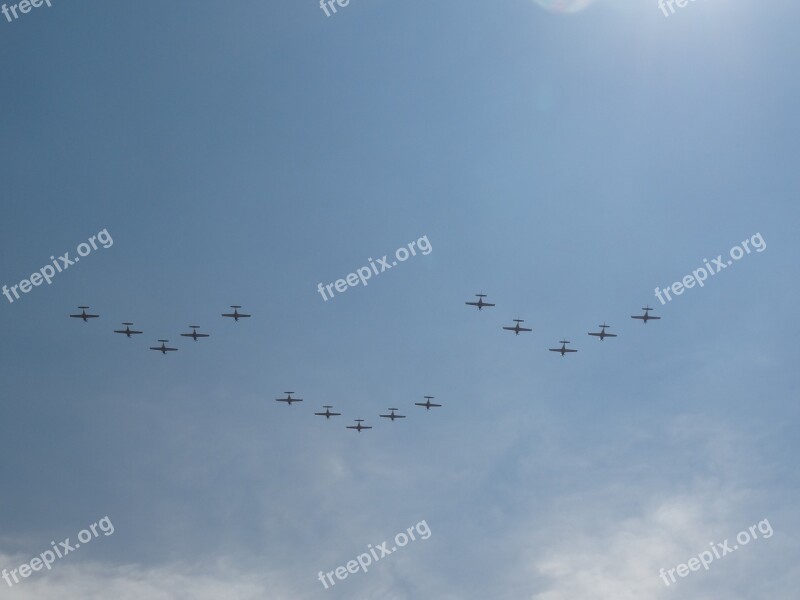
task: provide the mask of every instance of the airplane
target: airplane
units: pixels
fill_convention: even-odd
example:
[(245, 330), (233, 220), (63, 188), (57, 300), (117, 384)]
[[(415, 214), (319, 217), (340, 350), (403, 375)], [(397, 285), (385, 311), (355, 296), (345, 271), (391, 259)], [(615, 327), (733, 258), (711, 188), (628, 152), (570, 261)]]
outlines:
[(426, 407), (426, 410), (430, 410), (431, 407), (441, 407), (442, 405), (429, 402), (435, 397), (429, 396), (424, 396), (427, 402), (423, 403), (416, 403), (414, 404), (418, 406), (422, 406)]
[(287, 394), (287, 398), (277, 399), (275, 401), (287, 403), (290, 407), (293, 402), (302, 402), (303, 400), (304, 399), (296, 398), (292, 398), (291, 395), (295, 392), (283, 392)]
[(533, 329), (521, 327), (520, 324), (525, 321), (521, 319), (514, 319), (516, 324), (514, 327), (510, 327), (504, 326), (503, 329), (505, 330), (514, 331), (517, 336), (521, 332), (529, 332)]
[(130, 330), (130, 325), (134, 324), (130, 322), (123, 322), (122, 324), (126, 326), (126, 330), (114, 330), (114, 333), (125, 334), (129, 339), (134, 334), (140, 334), (144, 332), (140, 331)]
[(323, 405), (323, 408), (326, 408), (325, 412), (313, 413), (317, 416), (322, 416), (326, 417), (326, 420), (329, 420), (331, 416), (341, 416), (341, 413), (336, 413), (332, 412), (331, 413), (329, 409), (333, 407), (329, 405)]
[(573, 352), (577, 352), (577, 350), (575, 349), (568, 349), (566, 348), (566, 344), (572, 343), (566, 340), (562, 340), (558, 343), (562, 343), (562, 347), (560, 349), (556, 349), (552, 348), (548, 350), (555, 352), (560, 352), (562, 357), (567, 353)]
[(152, 350), (160, 351), (164, 356), (169, 351), (177, 351), (177, 349), (176, 348), (166, 347), (165, 343), (169, 341), (160, 339), (158, 341), (162, 343), (160, 347), (150, 347), (151, 351)]
[(636, 316), (631, 316), (631, 318), (636, 319), (642, 320), (645, 326), (648, 320), (658, 320), (662, 317), (653, 316), (649, 315), (649, 311), (654, 310), (648, 306), (643, 308), (644, 315)]
[(600, 341), (603, 341), (605, 337), (617, 337), (617, 334), (612, 334), (605, 331), (609, 326), (605, 324), (598, 326), (602, 328), (600, 332), (589, 332), (588, 335), (592, 336), (599, 337)]
[(233, 313), (222, 314), (223, 317), (229, 317), (234, 318), (234, 320), (238, 322), (239, 318), (252, 317), (248, 314), (238, 313), (238, 308), (242, 307), (239, 305), (231, 305), (231, 308), (235, 308)]
[(193, 331), (190, 333), (179, 334), (183, 337), (192, 337), (195, 342), (199, 338), (209, 337), (209, 334), (205, 334), (197, 333), (196, 329), (200, 326), (192, 325), (188, 325)]
[(395, 411), (399, 410), (396, 408), (389, 408), (390, 414), (385, 414), (379, 415), (379, 417), (386, 418), (388, 418), (392, 420), (392, 422), (396, 419), (402, 418), (406, 418), (406, 416), (402, 415), (395, 414)]
[(91, 307), (87, 306), (78, 306), (78, 308), (82, 310), (82, 314), (78, 314), (68, 315), (72, 318), (81, 318), (84, 322), (88, 322), (88, 318), (98, 318), (100, 315), (92, 314), (87, 314), (85, 310)]
[(483, 298), (487, 296), (484, 294), (475, 294), (480, 299), (476, 302), (465, 302), (466, 305), (477, 306), (479, 311), (484, 307), (494, 307), (495, 304), (483, 302)]
[(359, 434), (362, 430), (368, 429), (372, 429), (372, 427), (370, 426), (365, 426), (361, 425), (361, 422), (363, 422), (363, 419), (354, 419), (357, 424), (357, 425), (346, 426), (346, 428), (351, 429), (357, 430)]

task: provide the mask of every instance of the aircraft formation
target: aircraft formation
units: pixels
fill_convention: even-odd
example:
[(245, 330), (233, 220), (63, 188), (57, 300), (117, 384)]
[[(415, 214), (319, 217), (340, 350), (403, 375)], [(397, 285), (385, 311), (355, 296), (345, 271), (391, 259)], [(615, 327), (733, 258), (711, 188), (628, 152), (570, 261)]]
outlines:
[[(92, 314), (85, 312), (91, 307), (87, 306), (77, 306), (82, 311), (77, 314), (70, 314), (69, 317), (81, 319), (85, 323), (92, 319), (100, 318), (100, 314)], [(182, 337), (191, 337), (196, 343), (199, 339), (210, 337), (210, 334), (197, 332), (200, 326), (196, 325), (189, 325), (191, 332), (178, 334)], [(122, 322), (126, 329), (113, 330), (113, 333), (125, 335), (128, 339), (135, 335), (142, 335), (143, 331), (130, 329), (134, 322)], [(179, 348), (168, 347), (166, 344), (170, 341), (167, 339), (158, 339), (157, 341), (162, 345), (149, 347), (149, 349), (160, 352), (163, 356), (170, 352), (176, 352)], [(234, 313), (222, 313), (221, 316), (231, 318), (238, 322), (240, 318), (248, 318), (252, 315), (237, 312), (241, 305), (230, 305), (234, 309)]]
[[(90, 314), (86, 312), (90, 307), (88, 306), (78, 306), (81, 312), (77, 314), (71, 314), (69, 318), (78, 318), (87, 323), (90, 319), (99, 318), (100, 314)], [(188, 325), (192, 332), (178, 334), (182, 337), (191, 337), (196, 343), (197, 339), (210, 337), (210, 334), (200, 333), (197, 330), (201, 327), (197, 325)], [(134, 322), (122, 322), (126, 329), (112, 330), (117, 334), (122, 334), (129, 338), (135, 335), (143, 334), (143, 331), (130, 329)], [(160, 351), (163, 356), (170, 352), (178, 351), (178, 349), (165, 345), (170, 341), (167, 339), (158, 339), (157, 341), (162, 345), (149, 347), (150, 350)], [(234, 309), (234, 313), (222, 313), (221, 316), (233, 318), (237, 323), (240, 318), (250, 317), (252, 315), (240, 313), (237, 310), (242, 307), (238, 305), (231, 305)]]
[[(77, 314), (70, 314), (69, 318), (77, 318), (88, 324), (90, 319), (97, 319), (101, 315), (86, 313), (90, 306), (78, 306), (81, 312)], [(126, 328), (113, 330), (113, 333), (124, 335), (129, 338), (135, 335), (142, 335), (143, 331), (131, 329), (133, 322), (121, 322)], [(182, 337), (191, 337), (195, 343), (200, 339), (211, 337), (206, 333), (198, 333), (199, 325), (189, 325), (191, 332), (178, 334)], [(237, 322), (242, 318), (250, 318), (251, 314), (245, 314), (238, 311), (243, 306), (239, 305), (230, 305), (235, 310), (231, 313), (221, 313), (222, 317), (231, 318)], [(179, 348), (167, 347), (168, 339), (157, 339), (161, 346), (152, 346), (148, 348), (165, 355), (169, 352), (177, 352)], [(291, 396), (296, 392), (288, 391), (285, 398), (276, 398), (275, 401), (284, 403), (290, 406), (295, 403), (303, 402), (302, 398)], [(355, 419), (354, 424), (345, 427), (360, 433), (364, 430), (371, 430), (373, 426), (363, 425), (365, 419)], [(377, 415), (381, 418), (389, 419), (393, 422), (397, 419), (406, 419), (406, 415), (397, 414), (398, 408), (388, 408), (389, 414)], [(427, 410), (443, 406), (432, 402), (434, 396), (424, 396), (425, 402), (418, 402), (414, 404)], [(314, 416), (323, 416), (328, 420), (332, 417), (343, 415), (338, 412), (331, 412), (333, 405), (323, 405), (324, 412), (315, 412)]]
[[(502, 326), (502, 330), (513, 331), (515, 335), (532, 332), (532, 328), (522, 326), (524, 319), (513, 319), (514, 326)], [(476, 293), (477, 301), (466, 301), (466, 305), (477, 307), (479, 311), (497, 306), (484, 300), (488, 295)], [(611, 327), (604, 322), (598, 332), (586, 332), (590, 336), (598, 338), (601, 342), (608, 338), (614, 338), (619, 336), (606, 330)], [(187, 337), (196, 342), (200, 339), (211, 337), (209, 333), (198, 333), (199, 325), (189, 325), (190, 332), (178, 334), (182, 337)], [(549, 351), (558, 353), (563, 357), (567, 354), (579, 352), (577, 349), (567, 347), (571, 342), (565, 339), (559, 341), (561, 348), (548, 348)], [(130, 338), (135, 335), (142, 335), (143, 331), (131, 329), (133, 322), (122, 322), (125, 328), (112, 331), (116, 334), (120, 334)], [(240, 305), (231, 305), (233, 312), (221, 313), (222, 317), (231, 318), (236, 322), (243, 318), (250, 318), (251, 314), (239, 313)], [(169, 339), (158, 339), (160, 346), (152, 346), (148, 348), (165, 355), (169, 352), (177, 352), (178, 348), (167, 346)], [(81, 313), (68, 315), (88, 323), (90, 319), (97, 319), (101, 315), (87, 313), (89, 306), (79, 306)], [(646, 325), (648, 321), (662, 318), (649, 313), (655, 309), (645, 306), (642, 315), (631, 315), (632, 319), (640, 320)], [(332, 412), (333, 405), (323, 405), (324, 412), (314, 412), (314, 416), (320, 416), (329, 421), (332, 417), (342, 416), (341, 412)], [(406, 415), (398, 414), (398, 407), (388, 408), (389, 413), (377, 415), (381, 418), (388, 419), (392, 422), (398, 419), (406, 419)], [(354, 419), (354, 424), (345, 427), (360, 433), (374, 428), (370, 425), (364, 425), (364, 419)], [(288, 407), (295, 403), (303, 402), (302, 398), (291, 396), (296, 392), (288, 391), (285, 398), (275, 398), (276, 402), (285, 403)], [(425, 402), (414, 402), (415, 406), (423, 407), (428, 411), (432, 408), (442, 407), (443, 405), (431, 402), (434, 396), (423, 396)]]
[[(484, 293), (475, 294), (477, 301), (465, 301), (466, 305), (477, 307), (480, 312), (485, 308), (495, 307), (496, 304), (487, 302), (483, 299), (488, 297)], [(595, 332), (587, 332), (588, 335), (595, 337), (602, 341), (606, 338), (614, 338), (619, 336), (606, 330), (611, 327), (604, 322), (602, 325), (598, 325), (601, 331)], [(632, 319), (640, 320), (646, 325), (649, 320), (659, 320), (662, 318), (649, 313), (655, 309), (648, 306), (642, 308), (643, 315), (631, 315)], [(517, 335), (526, 332), (531, 332), (533, 328), (521, 327), (524, 320), (514, 318), (514, 326), (503, 326), (502, 330), (512, 331)], [(567, 348), (567, 345), (573, 343), (568, 340), (561, 340), (557, 343), (561, 344), (561, 348), (548, 348), (549, 351), (558, 353), (563, 357), (569, 353), (575, 353), (579, 350), (572, 348)]]
[[(397, 414), (398, 408), (394, 407), (388, 408), (389, 414), (383, 414), (377, 415), (381, 418), (389, 419), (393, 422), (397, 419), (406, 419), (407, 415)], [(294, 403), (303, 402), (303, 398), (291, 397), (296, 392), (286, 391), (286, 398), (276, 398), (275, 402), (282, 402), (290, 406)], [(324, 417), (328, 421), (331, 417), (340, 416), (343, 413), (335, 412), (331, 412), (333, 405), (323, 405), (324, 411), (320, 412), (315, 412), (314, 415)], [(364, 430), (368, 430), (374, 427), (362, 424), (365, 419), (354, 419), (355, 424), (346, 426), (346, 428), (354, 430), (359, 433)], [(413, 403), (417, 406), (425, 407), (427, 411), (434, 407), (442, 407), (442, 405), (430, 402), (435, 398), (432, 396), (424, 396), (425, 402), (421, 402)]]

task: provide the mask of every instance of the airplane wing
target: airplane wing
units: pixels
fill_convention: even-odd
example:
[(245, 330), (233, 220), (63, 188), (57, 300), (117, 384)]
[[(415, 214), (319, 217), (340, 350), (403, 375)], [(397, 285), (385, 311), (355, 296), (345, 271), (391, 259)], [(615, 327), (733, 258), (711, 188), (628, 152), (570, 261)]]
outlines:
[(432, 403), (428, 406), (435, 407), (440, 407), (443, 405), (439, 404)]
[(661, 317), (655, 316), (648, 316), (648, 320), (657, 320), (661, 319)]
[(567, 352), (576, 352), (579, 350), (573, 349), (565, 349), (562, 351)]
[[(598, 333), (589, 332), (588, 335), (597, 337), (601, 337), (601, 335), (602, 334)], [(613, 334), (605, 334), (605, 336), (610, 336)]]
[(485, 303), (484, 301), (483, 306), (488, 307), (493, 307), (496, 305), (493, 303)]
[[(646, 317), (639, 315), (641, 316), (631, 316), (631, 318), (636, 319), (642, 320)], [(648, 316), (648, 319), (653, 318)]]
[(466, 305), (477, 306), (479, 306), (479, 303), (477, 302), (465, 302)]
[(617, 334), (611, 334), (607, 333), (606, 332), (605, 337), (617, 337)]
[[(516, 331), (516, 329), (515, 327), (511, 327), (503, 326), (504, 331), (505, 330)], [(525, 329), (519, 329), (522, 331)]]
[(530, 328), (521, 328), (523, 327), (519, 328), (519, 331), (522, 331), (529, 332), (533, 330)]
[(559, 348), (560, 349), (549, 349), (549, 351), (557, 352), (561, 352), (563, 350)]

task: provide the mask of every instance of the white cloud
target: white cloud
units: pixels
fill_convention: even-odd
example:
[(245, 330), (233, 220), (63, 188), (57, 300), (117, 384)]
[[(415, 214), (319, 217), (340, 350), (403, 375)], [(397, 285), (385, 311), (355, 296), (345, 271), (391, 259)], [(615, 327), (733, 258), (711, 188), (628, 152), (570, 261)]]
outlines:
[[(121, 566), (109, 567), (97, 562), (85, 563), (61, 564), (57, 562), (52, 571), (35, 573), (4, 593), (4, 597), (22, 600), (51, 600), (55, 598), (66, 600), (140, 600), (144, 598), (148, 600), (218, 600), (222, 598), (237, 600), (261, 600), (266, 597), (272, 600), (297, 599), (297, 595), (286, 591), (279, 583), (260, 580), (220, 564), (210, 568), (193, 567), (178, 565), (150, 568), (135, 566)], [(0, 554), (2, 565), (20, 564), (20, 557)]]

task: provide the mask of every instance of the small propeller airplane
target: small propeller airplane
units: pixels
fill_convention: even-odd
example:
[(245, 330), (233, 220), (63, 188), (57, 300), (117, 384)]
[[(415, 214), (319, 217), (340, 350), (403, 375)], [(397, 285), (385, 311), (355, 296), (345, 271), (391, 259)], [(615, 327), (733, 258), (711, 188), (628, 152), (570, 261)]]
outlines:
[(346, 426), (346, 428), (351, 429), (357, 430), (358, 434), (359, 433), (363, 430), (368, 429), (372, 429), (372, 427), (370, 426), (363, 426), (361, 423), (365, 420), (361, 419), (355, 419), (354, 421), (358, 424), (356, 425)]
[(341, 413), (330, 412), (330, 408), (334, 407), (330, 405), (323, 405), (323, 406), (326, 410), (323, 412), (314, 413), (314, 415), (318, 416), (322, 416), (326, 417), (326, 420), (329, 420), (331, 416), (341, 416)]
[(130, 327), (134, 323), (130, 322), (121, 323), (127, 327), (123, 330), (114, 330), (114, 333), (125, 334), (129, 339), (133, 335), (137, 334), (141, 334), (144, 332), (140, 331), (131, 330)]
[(425, 400), (426, 398), (426, 403), (415, 403), (415, 405), (420, 406), (422, 406), (426, 408), (426, 410), (430, 410), (431, 407), (440, 407), (443, 405), (439, 404), (431, 403), (431, 400), (435, 397), (431, 396), (424, 396)]
[(248, 314), (239, 313), (237, 309), (242, 307), (239, 305), (232, 305), (229, 307), (234, 308), (234, 313), (223, 313), (222, 316), (227, 317), (233, 318), (237, 323), (240, 318), (246, 318), (252, 316)]
[(287, 394), (287, 398), (280, 398), (275, 400), (275, 401), (280, 402), (286, 402), (290, 407), (292, 403), (297, 402), (301, 402), (304, 400), (300, 398), (292, 398), (292, 396), (291, 395), (295, 392), (285, 392), (283, 393)]
[(196, 332), (199, 326), (195, 325), (189, 325), (193, 332), (189, 333), (179, 334), (183, 337), (191, 337), (195, 342), (198, 338), (202, 338), (209, 337), (210, 334), (203, 334)]
[(88, 306), (79, 306), (77, 307), (83, 311), (79, 314), (74, 314), (68, 315), (72, 318), (79, 318), (88, 323), (88, 319), (93, 318), (98, 318), (100, 315), (92, 314), (87, 314), (85, 310), (91, 308)]
[(658, 320), (662, 317), (648, 315), (650, 311), (655, 310), (647, 306), (641, 309), (644, 311), (644, 315), (635, 316), (631, 316), (631, 318), (636, 319), (642, 320), (645, 326), (648, 320)]
[(394, 413), (399, 409), (395, 408), (389, 408), (390, 414), (385, 414), (379, 415), (379, 417), (386, 418), (388, 418), (392, 420), (392, 422), (396, 419), (406, 418), (406, 416), (397, 414)]
[(570, 349), (566, 348), (566, 344), (572, 343), (570, 341), (564, 340), (559, 341), (562, 345), (561, 349), (555, 348), (548, 349), (549, 351), (561, 353), (562, 358), (567, 353), (572, 353), (578, 351), (575, 349)]
[(479, 298), (477, 302), (465, 302), (466, 305), (474, 306), (478, 307), (479, 312), (484, 307), (494, 307), (496, 304), (484, 302), (483, 299), (488, 295), (480, 293), (482, 294), (475, 294), (475, 296)]
[(533, 329), (521, 327), (520, 324), (525, 321), (521, 319), (512, 319), (517, 324), (513, 327), (505, 326), (502, 328), (505, 330), (514, 331), (516, 336), (521, 332), (529, 332)]
[(179, 349), (175, 348), (167, 347), (165, 343), (170, 340), (161, 339), (157, 340), (162, 343), (160, 347), (150, 347), (151, 350), (161, 351), (162, 355), (166, 355), (167, 352), (172, 351), (176, 351)]
[(612, 334), (605, 331), (609, 326), (605, 324), (599, 325), (602, 331), (598, 332), (589, 332), (588, 335), (598, 337), (602, 342), (605, 337), (617, 337), (617, 334)]

